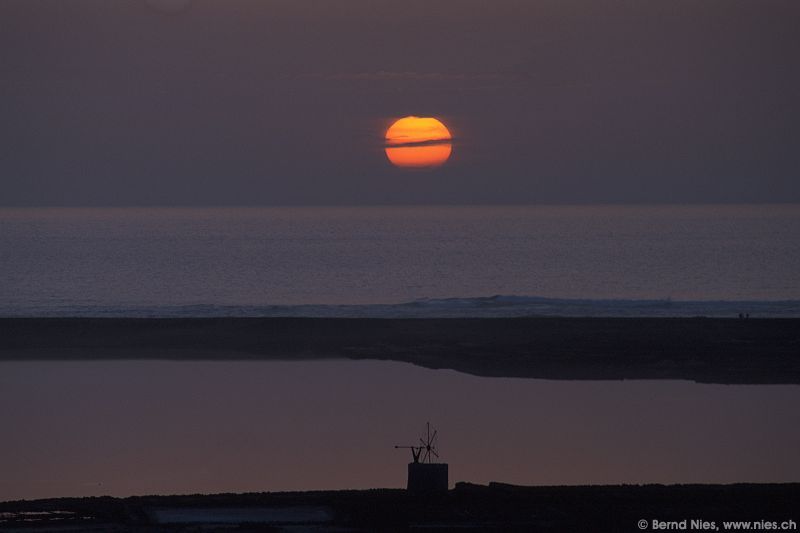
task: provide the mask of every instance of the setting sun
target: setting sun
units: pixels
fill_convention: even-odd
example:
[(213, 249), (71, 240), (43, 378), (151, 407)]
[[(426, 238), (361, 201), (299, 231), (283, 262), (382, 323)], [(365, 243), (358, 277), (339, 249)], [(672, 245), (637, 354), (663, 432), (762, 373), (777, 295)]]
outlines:
[(440, 166), (448, 160), (452, 151), (451, 141), (452, 137), (446, 126), (439, 120), (429, 117), (408, 116), (394, 122), (385, 134), (386, 144), (386, 154), (391, 163), (397, 167), (410, 168), (428, 168)]

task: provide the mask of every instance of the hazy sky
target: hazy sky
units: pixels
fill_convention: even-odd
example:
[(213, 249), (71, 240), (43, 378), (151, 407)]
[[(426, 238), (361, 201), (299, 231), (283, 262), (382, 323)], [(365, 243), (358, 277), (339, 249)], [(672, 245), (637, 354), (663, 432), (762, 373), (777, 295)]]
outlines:
[[(0, 205), (240, 205), (418, 203), (741, 202), (800, 201), (800, 1), (778, 1), (423, 0), (289, 0), (283, 1), (205, 0), (0, 0)], [(393, 119), (412, 114), (437, 116), (455, 135), (452, 160), (438, 170), (416, 171), (392, 168), (383, 152), (383, 132)]]

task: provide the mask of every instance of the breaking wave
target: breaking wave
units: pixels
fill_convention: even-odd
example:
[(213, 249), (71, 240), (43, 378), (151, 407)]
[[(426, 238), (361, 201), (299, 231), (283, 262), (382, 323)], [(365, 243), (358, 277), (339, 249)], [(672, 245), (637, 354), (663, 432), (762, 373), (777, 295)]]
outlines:
[(395, 318), (519, 317), (528, 316), (665, 317), (705, 316), (710, 317), (737, 317), (740, 313), (762, 318), (800, 317), (800, 300), (764, 301), (682, 301), (666, 299), (569, 299), (506, 295), (497, 295), (487, 297), (422, 299), (396, 304), (332, 305), (224, 305), (202, 304), (157, 306), (147, 305), (83, 305), (54, 303), (7, 305), (0, 307), (0, 316), (70, 317), (152, 317), (167, 318), (190, 317), (340, 317)]

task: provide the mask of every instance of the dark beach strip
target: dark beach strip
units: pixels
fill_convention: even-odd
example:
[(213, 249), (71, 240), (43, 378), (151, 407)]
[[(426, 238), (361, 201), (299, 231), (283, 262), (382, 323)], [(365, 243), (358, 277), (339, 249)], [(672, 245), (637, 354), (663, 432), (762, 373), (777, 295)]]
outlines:
[(121, 359), (218, 360), (272, 359), (277, 360), (339, 358), (405, 361), (428, 368), (447, 368), (475, 375), (556, 379), (682, 379), (708, 383), (800, 384), (800, 318), (755, 319), (689, 318), (589, 318), (567, 317), (383, 319), (367, 318), (270, 318), (0, 318), (0, 360), (117, 360)]

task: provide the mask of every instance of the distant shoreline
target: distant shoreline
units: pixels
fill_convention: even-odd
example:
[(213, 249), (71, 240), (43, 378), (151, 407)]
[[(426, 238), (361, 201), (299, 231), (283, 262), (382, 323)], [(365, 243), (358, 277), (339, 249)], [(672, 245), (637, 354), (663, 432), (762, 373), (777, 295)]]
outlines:
[(367, 318), (0, 318), (0, 361), (61, 360), (277, 360), (342, 358), (404, 361), (428, 368), (446, 368), (480, 376), (580, 380), (657, 379), (681, 379), (707, 383), (754, 384), (800, 384), (800, 318), (755, 319), (689, 318), (598, 318), (528, 317), (522, 318), (385, 319)]

